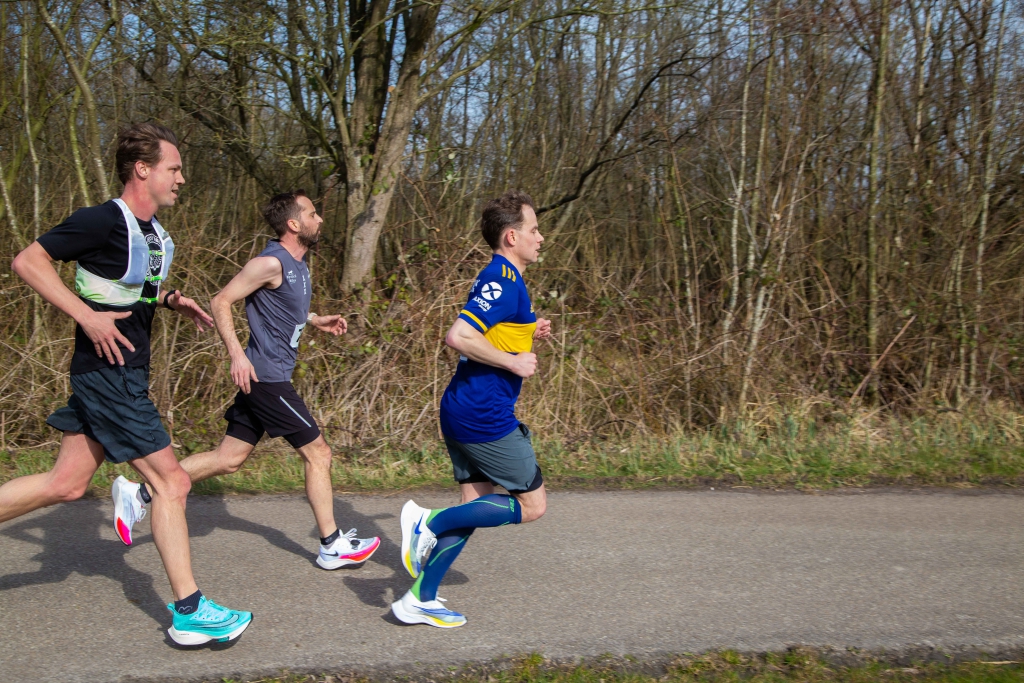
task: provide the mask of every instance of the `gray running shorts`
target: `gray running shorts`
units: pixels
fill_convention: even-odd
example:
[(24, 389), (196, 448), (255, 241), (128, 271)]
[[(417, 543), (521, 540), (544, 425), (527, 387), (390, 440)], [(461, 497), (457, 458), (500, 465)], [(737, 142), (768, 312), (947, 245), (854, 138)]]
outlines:
[(81, 433), (102, 445), (106, 459), (114, 463), (121, 463), (149, 455), (170, 446), (171, 441), (162, 423), (157, 409), (148, 396), (149, 367), (112, 366), (85, 373), (70, 375), (70, 381), (73, 391), (66, 406), (59, 409), (48, 417), (47, 424), (60, 431)]
[(465, 444), (445, 436), (445, 443), (453, 465), (454, 478), (460, 483), (487, 482), (502, 486), (511, 493), (522, 493), (538, 489), (543, 481), (531, 442), (531, 432), (525, 424), (520, 423), (517, 429), (504, 437), (495, 441), (481, 443)]

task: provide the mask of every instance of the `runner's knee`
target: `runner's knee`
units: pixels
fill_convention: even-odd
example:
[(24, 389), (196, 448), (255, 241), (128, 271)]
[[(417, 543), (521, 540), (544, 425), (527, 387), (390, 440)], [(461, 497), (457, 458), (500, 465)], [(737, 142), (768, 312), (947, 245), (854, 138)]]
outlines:
[(191, 480), (187, 472), (179, 466), (178, 468), (164, 475), (159, 481), (150, 483), (150, 487), (154, 489), (157, 496), (173, 501), (177, 502), (184, 506), (186, 500), (191, 488)]
[(224, 474), (231, 474), (237, 472), (247, 459), (252, 449), (244, 451), (234, 451), (222, 452), (220, 459), (221, 469)]
[(522, 516), (521, 523), (525, 523), (535, 521), (544, 515), (546, 511), (546, 498), (543, 498), (537, 501), (532, 501), (527, 505), (523, 505), (521, 501), (519, 502), (522, 506)]
[(330, 469), (332, 462), (332, 450), (326, 446), (324, 448), (316, 449), (315, 452), (307, 456), (311, 463), (324, 469)]
[(326, 469), (330, 469), (332, 461), (332, 452), (330, 447), (321, 439), (319, 439), (297, 449), (302, 457), (312, 466)]
[(77, 481), (66, 477), (56, 477), (51, 480), (50, 490), (51, 496), (61, 502), (68, 502), (76, 500), (82, 497), (87, 490), (90, 479)]

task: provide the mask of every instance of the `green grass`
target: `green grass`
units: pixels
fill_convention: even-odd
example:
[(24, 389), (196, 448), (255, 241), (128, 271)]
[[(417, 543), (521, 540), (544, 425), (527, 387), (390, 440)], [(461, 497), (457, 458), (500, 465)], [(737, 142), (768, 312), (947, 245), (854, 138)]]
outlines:
[[(510, 667), (452, 668), (449, 672), (407, 676), (389, 676), (388, 679), (436, 682), (442, 679), (459, 683), (722, 683), (745, 681), (753, 683), (864, 683), (882, 681), (897, 683), (1005, 683), (1024, 681), (1024, 669), (1019, 662), (973, 662), (948, 665), (924, 664), (904, 666), (875, 662), (849, 667), (830, 665), (818, 658), (813, 652), (795, 649), (788, 652), (753, 656), (728, 651), (680, 658), (666, 666), (650, 667), (658, 670), (641, 673), (643, 665), (624, 667), (603, 666), (601, 662), (571, 666), (552, 665), (536, 654), (520, 658)], [(342, 683), (372, 680), (350, 675), (300, 675), (255, 679), (251, 683)]]
[[(836, 417), (826, 426), (784, 418), (771, 425), (739, 425), (665, 437), (628, 435), (616, 438), (569, 441), (537, 439), (534, 444), (550, 488), (621, 488), (718, 486), (727, 487), (822, 489), (870, 486), (1024, 486), (1024, 418), (1012, 412), (974, 415), (944, 414), (914, 419), (879, 418), (868, 413)], [(450, 464), (441, 442), (428, 443), (415, 450), (384, 442), (365, 449), (336, 446), (333, 478), (338, 491), (392, 491), (420, 487), (452, 485)], [(289, 492), (303, 490), (303, 461), (280, 440), (262, 443), (239, 473), (198, 483), (193, 490), (198, 494)], [(47, 471), (52, 465), (56, 447), (0, 452), (0, 481), (25, 474)], [(128, 474), (127, 466), (104, 465), (93, 482), (93, 492), (104, 491), (119, 473)], [(214, 443), (192, 445), (196, 450)]]

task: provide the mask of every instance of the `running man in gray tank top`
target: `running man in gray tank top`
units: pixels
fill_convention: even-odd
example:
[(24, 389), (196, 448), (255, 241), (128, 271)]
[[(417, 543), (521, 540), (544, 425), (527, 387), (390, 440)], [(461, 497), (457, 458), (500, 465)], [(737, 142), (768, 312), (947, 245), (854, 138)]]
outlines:
[(304, 258), (297, 259), (277, 240), (271, 240), (258, 257), (273, 257), (281, 264), (270, 264), (280, 278), (280, 285), (272, 290), (263, 285), (245, 297), (245, 309), (250, 329), (250, 335), (245, 354), (252, 366), (256, 377), (263, 382), (290, 382), (296, 359), (299, 338), (307, 323), (311, 297), (309, 271)]
[[(262, 213), (277, 235), (258, 256), (254, 258), (210, 301), (214, 322), (231, 358), (231, 378), (240, 391), (224, 416), (228, 423), (225, 435), (216, 450), (192, 455), (180, 462), (193, 482), (238, 471), (264, 433), (285, 438), (304, 459), (307, 496), (322, 538), (317, 564), (326, 570), (364, 562), (379, 548), (380, 538), (358, 539), (355, 528), (342, 535), (334, 517), (331, 471), (332, 453), (315, 421), (290, 382), (300, 338), (306, 325), (336, 336), (347, 332), (347, 323), (341, 315), (320, 316), (309, 312), (311, 297), (310, 275), (305, 258), (308, 251), (319, 239), (322, 219), (303, 190), (273, 196)], [(231, 306), (244, 299), (250, 334), (247, 347), (243, 350), (235, 334)]]

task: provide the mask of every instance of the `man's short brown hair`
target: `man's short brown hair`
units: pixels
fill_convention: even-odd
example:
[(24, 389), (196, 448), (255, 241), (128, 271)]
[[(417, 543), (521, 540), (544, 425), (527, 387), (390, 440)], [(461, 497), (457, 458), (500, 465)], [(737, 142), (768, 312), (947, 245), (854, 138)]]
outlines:
[(273, 196), (262, 210), (262, 214), (265, 219), (279, 237), (283, 236), (287, 231), (287, 224), (290, 219), (300, 220), (301, 210), (298, 204), (298, 198), (307, 196), (303, 188), (287, 192)]
[(484, 238), (492, 250), (497, 250), (500, 246), (503, 235), (509, 229), (517, 229), (521, 227), (524, 220), (521, 208), (525, 205), (535, 209), (532, 198), (527, 194), (519, 190), (509, 190), (500, 197), (487, 202), (482, 213), (481, 231)]
[(120, 130), (118, 134), (115, 158), (117, 175), (124, 186), (132, 177), (136, 161), (141, 161), (150, 166), (155, 166), (162, 158), (160, 147), (160, 140), (165, 141), (177, 147), (178, 141), (174, 133), (168, 128), (162, 125), (154, 123), (143, 123), (131, 125)]

